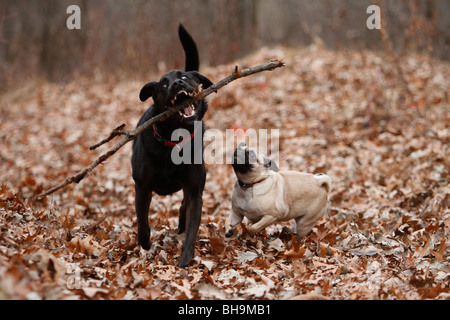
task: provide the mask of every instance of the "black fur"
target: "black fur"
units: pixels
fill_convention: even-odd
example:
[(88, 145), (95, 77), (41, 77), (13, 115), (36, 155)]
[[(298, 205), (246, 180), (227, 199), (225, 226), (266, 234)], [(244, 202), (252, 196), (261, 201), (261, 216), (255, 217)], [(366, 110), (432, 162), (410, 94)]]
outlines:
[[(172, 147), (165, 145), (162, 141), (171, 141), (172, 132), (179, 128), (187, 129), (190, 133), (194, 133), (194, 121), (201, 121), (207, 109), (207, 101), (201, 100), (194, 105), (195, 114), (185, 110), (181, 113), (188, 116), (178, 113), (166, 121), (156, 124), (157, 135), (152, 127), (137, 137), (133, 145), (132, 165), (133, 177), (135, 184), (135, 201), (138, 229), (138, 244), (148, 250), (151, 246), (148, 214), (153, 192), (162, 195), (168, 195), (183, 189), (184, 198), (179, 211), (179, 233), (186, 231), (185, 241), (178, 266), (185, 267), (190, 262), (194, 255), (196, 238), (201, 220), (202, 202), (202, 196), (206, 178), (206, 170), (204, 164), (187, 164), (175, 165), (171, 159)], [(205, 88), (211, 86), (212, 82), (197, 71), (199, 64), (198, 51), (195, 43), (185, 29), (180, 25), (179, 36), (186, 55), (186, 71), (173, 70), (164, 75), (159, 81), (150, 82), (143, 87), (140, 93), (140, 101), (145, 101), (151, 96), (155, 103), (147, 110), (139, 121), (138, 126), (176, 104), (178, 100), (186, 98), (186, 94), (179, 94), (183, 90), (190, 94), (200, 84)], [(188, 143), (183, 148), (191, 148), (192, 157), (194, 157), (194, 143)], [(203, 159), (203, 145), (199, 152), (202, 152), (201, 159)], [(203, 136), (198, 139), (203, 144)]]
[[(253, 150), (243, 149), (246, 146), (245, 143), (241, 143), (235, 151), (233, 155), (232, 162), (232, 166), (235, 172), (243, 174), (247, 173), (252, 169), (252, 165), (257, 162), (256, 156)], [(266, 157), (264, 159), (264, 166), (269, 169), (273, 171), (277, 172), (279, 171), (278, 167), (275, 162)]]
[(197, 49), (195, 42), (189, 34), (181, 24), (180, 24), (178, 32), (186, 57), (185, 71), (198, 71), (200, 66), (199, 57)]

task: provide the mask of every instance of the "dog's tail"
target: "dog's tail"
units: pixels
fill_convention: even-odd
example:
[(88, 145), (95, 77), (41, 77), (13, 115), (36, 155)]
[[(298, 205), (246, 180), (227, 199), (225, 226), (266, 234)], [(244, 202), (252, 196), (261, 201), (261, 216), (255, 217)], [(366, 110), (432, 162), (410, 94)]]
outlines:
[(194, 40), (193, 39), (183, 26), (184, 25), (180, 24), (178, 32), (180, 40), (184, 50), (186, 58), (185, 71), (198, 71), (200, 66), (198, 50)]
[(314, 177), (318, 182), (320, 186), (325, 188), (328, 194), (330, 192), (331, 188), (332, 181), (331, 179), (328, 175), (322, 174), (318, 174), (314, 175)]

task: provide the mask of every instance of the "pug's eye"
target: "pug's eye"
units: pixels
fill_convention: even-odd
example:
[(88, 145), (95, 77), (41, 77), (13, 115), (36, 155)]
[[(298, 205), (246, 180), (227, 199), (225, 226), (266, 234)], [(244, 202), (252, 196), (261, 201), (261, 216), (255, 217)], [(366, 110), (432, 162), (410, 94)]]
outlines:
[(181, 79), (183, 80), (187, 80), (187, 77), (186, 76), (182, 76)]

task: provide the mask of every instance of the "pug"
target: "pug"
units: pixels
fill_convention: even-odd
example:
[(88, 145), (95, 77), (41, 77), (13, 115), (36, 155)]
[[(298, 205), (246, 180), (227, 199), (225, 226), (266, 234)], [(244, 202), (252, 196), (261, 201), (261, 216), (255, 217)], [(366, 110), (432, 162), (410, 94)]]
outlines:
[(232, 195), (232, 209), (226, 223), (226, 237), (231, 237), (233, 233), (233, 228), (246, 217), (250, 222), (248, 232), (252, 235), (275, 223), (295, 219), (297, 226), (297, 237), (302, 238), (309, 234), (317, 221), (326, 214), (328, 207), (327, 199), (331, 188), (331, 179), (328, 175), (320, 174), (316, 175), (294, 171), (279, 170), (273, 162), (255, 149), (241, 143), (235, 151), (233, 157), (232, 165), (237, 178)]

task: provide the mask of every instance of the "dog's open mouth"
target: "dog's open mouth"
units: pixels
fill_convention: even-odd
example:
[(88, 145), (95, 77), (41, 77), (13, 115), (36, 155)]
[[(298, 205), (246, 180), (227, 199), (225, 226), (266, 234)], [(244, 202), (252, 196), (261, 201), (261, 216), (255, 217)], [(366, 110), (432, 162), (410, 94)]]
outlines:
[[(171, 101), (172, 105), (174, 106), (179, 104), (182, 103), (188, 99), (195, 97), (196, 97), (201, 90), (200, 86), (198, 86), (191, 92), (187, 92), (189, 91), (183, 90), (179, 91)], [(190, 104), (184, 108), (177, 113), (184, 118), (189, 118), (195, 116), (197, 110), (196, 109), (196, 105), (194, 104)]]
[[(172, 105), (176, 105), (183, 102), (187, 99), (194, 97), (196, 96), (195, 92), (190, 93), (184, 90), (183, 90), (179, 92), (178, 92), (175, 97), (171, 100)], [(179, 111), (179, 113), (182, 117), (187, 118), (194, 116), (196, 113), (195, 106), (194, 104), (190, 104), (183, 109)]]

